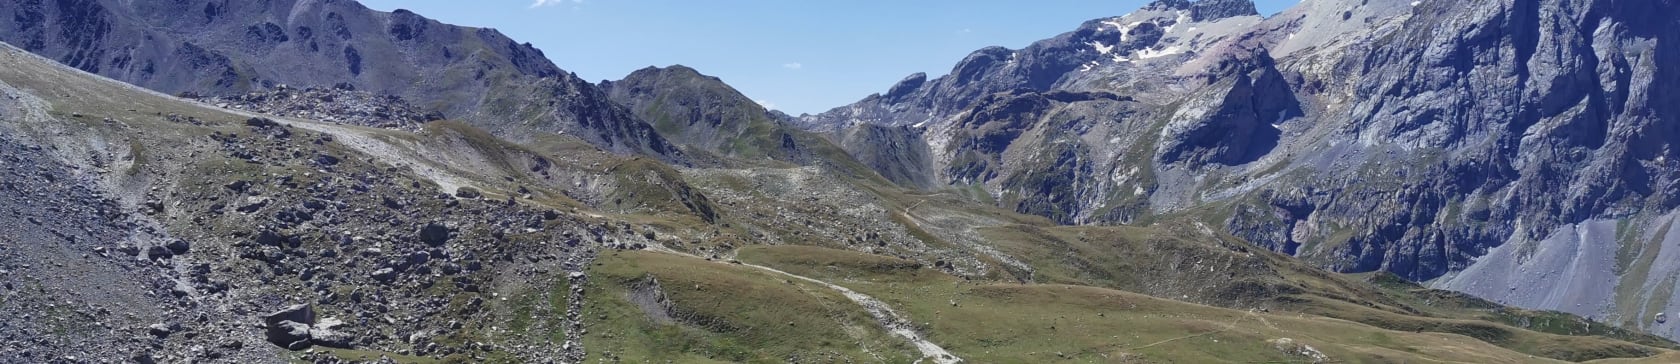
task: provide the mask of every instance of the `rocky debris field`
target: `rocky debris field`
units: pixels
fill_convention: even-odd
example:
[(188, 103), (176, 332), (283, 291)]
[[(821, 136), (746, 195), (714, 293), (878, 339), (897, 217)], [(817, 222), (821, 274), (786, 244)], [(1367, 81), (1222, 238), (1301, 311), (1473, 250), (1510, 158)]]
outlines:
[[(564, 280), (579, 285), (597, 246), (647, 246), (629, 225), (587, 221), (584, 217), (539, 206), (507, 192), (487, 189), (447, 191), (413, 174), (337, 144), (333, 135), (300, 129), (268, 119), (216, 120), (175, 116), (152, 124), (114, 119), (86, 132), (145, 135), (126, 156), (74, 158), (20, 132), (0, 132), (5, 179), (0, 177), (0, 280), (0, 362), (75, 362), (96, 358), (129, 358), (138, 362), (242, 361), (269, 362), (288, 357), (316, 362), (335, 362), (331, 349), (476, 362), (501, 360), (577, 362), (582, 359), (580, 291), (557, 293), (556, 300), (568, 303), (550, 312), (511, 312), (509, 298)], [(563, 321), (542, 330), (511, 330), (509, 323), (540, 314)], [(122, 189), (139, 192), (119, 199), (110, 194), (106, 179), (124, 180)], [(155, 145), (173, 145), (169, 151), (138, 152)], [(154, 132), (159, 128), (181, 128), (184, 133)]]
[(425, 123), (444, 119), (444, 115), (438, 112), (425, 112), (398, 96), (358, 91), (352, 86), (346, 84), (328, 88), (309, 88), (299, 89), (282, 86), (268, 91), (260, 91), (234, 96), (202, 96), (194, 94), (181, 95), (214, 106), (274, 115), (310, 119), (342, 124), (411, 131), (416, 131)]
[(231, 311), (264, 314), (261, 324), (268, 345), (296, 350), (317, 346), (361, 349), (418, 356), (457, 357), (477, 362), (504, 355), (539, 361), (547, 355), (568, 355), (558, 347), (579, 347), (575, 342), (533, 343), (552, 347), (506, 348), (484, 343), (512, 335), (497, 324), (504, 299), (497, 289), (548, 279), (567, 279), (567, 272), (581, 272), (591, 249), (619, 228), (581, 223), (569, 215), (519, 202), (514, 198), (496, 199), (483, 194), (450, 194), (399, 169), (318, 147), (334, 143), (331, 135), (308, 132), (258, 118), (244, 122), (249, 133), (212, 133), (223, 156), (239, 160), (239, 167), (202, 174), (213, 178), (147, 198), (172, 208), (150, 212), (176, 229), (200, 237), (204, 249), (183, 259), (151, 257), (187, 264), (188, 282), (208, 301), (216, 301)]
[[(189, 253), (190, 246), (160, 238), (167, 233), (120, 208), (112, 199), (93, 188), (76, 167), (60, 163), (49, 154), (53, 151), (21, 141), (12, 129), (0, 126), (0, 223), (0, 318), (0, 362), (79, 362), (124, 359), (140, 363), (184, 361), (189, 358), (234, 360), (263, 357), (266, 350), (247, 338), (233, 316), (201, 305), (188, 297), (188, 290), (172, 277), (171, 266), (142, 257)], [(137, 244), (155, 244), (142, 249)]]

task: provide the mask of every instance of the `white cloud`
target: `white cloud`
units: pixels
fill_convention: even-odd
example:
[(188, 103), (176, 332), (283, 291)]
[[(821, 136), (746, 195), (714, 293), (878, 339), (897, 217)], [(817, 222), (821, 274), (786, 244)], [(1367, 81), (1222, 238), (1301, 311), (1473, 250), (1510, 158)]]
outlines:
[(792, 70), (799, 70), (803, 68), (802, 64), (798, 62), (792, 62), (788, 63), (784, 63), (781, 67)]
[(768, 100), (759, 99), (754, 101), (766, 109), (773, 110), (777, 108), (776, 104)]
[(576, 4), (584, 2), (582, 0), (534, 0), (534, 2), (528, 7), (533, 8), (563, 4), (569, 2)]

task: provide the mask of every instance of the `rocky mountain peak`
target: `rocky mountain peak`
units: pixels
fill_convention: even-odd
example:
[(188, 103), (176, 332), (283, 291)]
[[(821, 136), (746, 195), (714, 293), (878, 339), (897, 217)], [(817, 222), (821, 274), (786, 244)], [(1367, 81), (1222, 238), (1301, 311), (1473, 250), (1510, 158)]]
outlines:
[(903, 79), (890, 88), (885, 97), (889, 99), (900, 99), (908, 95), (926, 83), (928, 77), (926, 73), (921, 72), (917, 72)]
[(1256, 16), (1260, 15), (1254, 3), (1250, 0), (1156, 0), (1141, 9), (1147, 11), (1188, 11), (1191, 21), (1202, 22), (1211, 21), (1240, 16)]
[(973, 52), (953, 68), (951, 74), (955, 76), (957, 84), (965, 84), (978, 80), (986, 71), (1011, 59), (1012, 50), (1004, 47), (990, 46)]

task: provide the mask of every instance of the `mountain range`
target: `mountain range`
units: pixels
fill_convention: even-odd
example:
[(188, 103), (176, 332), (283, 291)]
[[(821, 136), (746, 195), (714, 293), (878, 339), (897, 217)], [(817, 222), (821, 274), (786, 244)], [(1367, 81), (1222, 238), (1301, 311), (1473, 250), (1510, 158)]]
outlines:
[[(1260, 246), (1343, 272), (1383, 271), (1519, 306), (1561, 310), (1674, 335), (1680, 332), (1650, 319), (1652, 313), (1671, 310), (1673, 270), (1659, 263), (1662, 249), (1680, 241), (1668, 234), (1680, 193), (1680, 173), (1671, 146), (1680, 112), (1663, 101), (1676, 79), (1672, 28), (1676, 20), (1673, 3), (1658, 1), (1309, 1), (1264, 19), (1246, 1), (1156, 1), (1129, 15), (1088, 21), (1078, 29), (1019, 49), (989, 48), (974, 52), (939, 79), (915, 74), (880, 94), (798, 121), (841, 141), (884, 126), (909, 126), (884, 139), (909, 138), (931, 155), (877, 166), (881, 170), (907, 170), (934, 185), (974, 188), (1001, 207), (1073, 224), (1144, 224), (1163, 217), (1194, 215)], [(851, 142), (853, 154), (869, 156), (871, 146), (893, 143)]]
[(1680, 81), (1680, 15), (1667, 0), (1311, 0), (1264, 17), (1249, 0), (1157, 0), (1126, 15), (1091, 19), (1069, 32), (1017, 49), (990, 47), (972, 52), (941, 77), (914, 73), (880, 93), (821, 114), (793, 116), (766, 109), (719, 79), (684, 66), (648, 67), (612, 81), (588, 83), (493, 29), (447, 25), (405, 10), (380, 13), (348, 0), (213, 1), (21, 0), (0, 4), (0, 155), (6, 169), (0, 196), (0, 360), (23, 362), (135, 361), (674, 362), (1410, 361), (1513, 362), (1676, 359), (1675, 293), (1680, 213), (1679, 107), (1667, 101)]

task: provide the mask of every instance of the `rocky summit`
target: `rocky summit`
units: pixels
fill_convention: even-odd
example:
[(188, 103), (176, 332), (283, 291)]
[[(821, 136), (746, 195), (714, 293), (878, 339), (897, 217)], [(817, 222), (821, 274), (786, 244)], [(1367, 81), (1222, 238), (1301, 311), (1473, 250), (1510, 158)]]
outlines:
[(719, 78), (682, 65), (642, 68), (615, 80), (589, 83), (551, 63), (538, 49), (490, 29), (448, 25), (406, 10), (376, 11), (347, 0), (207, 1), (17, 0), (0, 6), (0, 363), (392, 363), (801, 362), (940, 363), (1069, 362), (1609, 362), (1680, 362), (1677, 285), (1680, 206), (1680, 108), (1671, 93), (1680, 86), (1677, 5), (1665, 0), (1309, 0), (1266, 16), (1249, 0), (1157, 0), (1123, 15), (1096, 13), (1070, 31), (1017, 49), (989, 46), (961, 58), (947, 75), (912, 74), (853, 104), (799, 117), (770, 110)]

